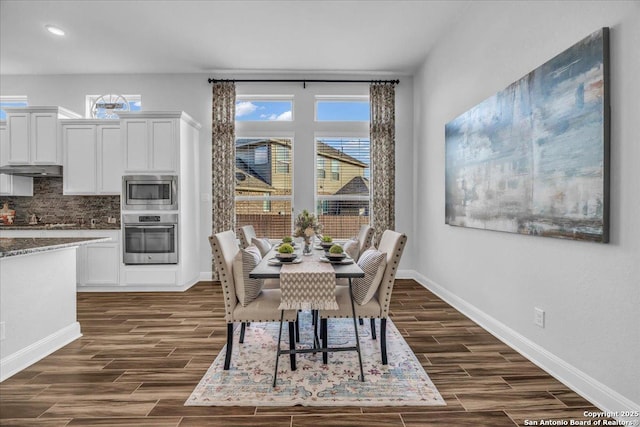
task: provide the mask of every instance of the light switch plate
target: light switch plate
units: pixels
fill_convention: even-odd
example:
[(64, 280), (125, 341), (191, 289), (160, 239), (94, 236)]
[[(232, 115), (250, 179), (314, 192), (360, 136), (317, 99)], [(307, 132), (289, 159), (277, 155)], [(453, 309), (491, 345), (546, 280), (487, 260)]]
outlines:
[(544, 310), (540, 309), (541, 308), (534, 307), (534, 324), (542, 328), (546, 327), (545, 326), (545, 314)]

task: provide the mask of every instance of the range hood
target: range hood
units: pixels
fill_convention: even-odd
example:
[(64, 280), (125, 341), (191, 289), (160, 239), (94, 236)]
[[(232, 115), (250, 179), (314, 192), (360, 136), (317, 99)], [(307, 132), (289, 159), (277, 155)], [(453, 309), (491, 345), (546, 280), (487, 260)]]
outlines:
[(62, 166), (58, 165), (7, 165), (0, 167), (0, 173), (4, 174), (28, 177), (62, 177)]

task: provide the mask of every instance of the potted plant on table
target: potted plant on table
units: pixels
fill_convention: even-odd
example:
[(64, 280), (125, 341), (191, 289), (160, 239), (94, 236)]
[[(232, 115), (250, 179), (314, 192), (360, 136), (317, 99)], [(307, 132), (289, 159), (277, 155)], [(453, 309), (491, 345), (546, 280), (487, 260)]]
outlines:
[(307, 255), (311, 255), (311, 243), (313, 236), (317, 234), (322, 230), (322, 226), (318, 222), (316, 216), (305, 209), (296, 217), (294, 236), (303, 238), (305, 243), (303, 251), (303, 254)]
[(276, 256), (277, 260), (278, 259), (282, 262), (292, 261), (296, 257), (294, 253), (294, 249), (292, 245), (288, 243), (284, 243), (277, 249), (278, 253)]

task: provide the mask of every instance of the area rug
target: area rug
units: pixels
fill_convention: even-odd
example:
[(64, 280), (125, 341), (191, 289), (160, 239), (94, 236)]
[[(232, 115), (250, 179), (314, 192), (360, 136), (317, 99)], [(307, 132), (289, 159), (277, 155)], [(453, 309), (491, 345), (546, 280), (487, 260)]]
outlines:
[[(276, 388), (272, 386), (279, 323), (252, 323), (246, 330), (244, 344), (239, 344), (239, 327), (235, 332), (230, 370), (223, 370), (226, 347), (224, 347), (184, 405), (187, 406), (417, 406), (446, 405), (443, 399), (408, 345), (392, 322), (387, 320), (387, 343), (388, 365), (382, 365), (378, 339), (372, 340), (368, 320), (363, 326), (358, 324), (365, 377), (364, 383), (359, 380), (359, 367), (357, 353), (351, 351), (330, 353), (327, 365), (322, 364), (322, 353), (305, 353), (296, 355), (297, 371), (291, 371), (288, 354), (280, 356)], [(329, 347), (354, 346), (355, 340), (352, 319), (328, 319)], [(296, 348), (310, 348), (312, 341), (312, 330), (310, 324), (310, 313), (303, 312), (300, 316), (300, 341)], [(288, 349), (288, 330), (285, 323), (283, 330), (283, 341), (280, 348)]]

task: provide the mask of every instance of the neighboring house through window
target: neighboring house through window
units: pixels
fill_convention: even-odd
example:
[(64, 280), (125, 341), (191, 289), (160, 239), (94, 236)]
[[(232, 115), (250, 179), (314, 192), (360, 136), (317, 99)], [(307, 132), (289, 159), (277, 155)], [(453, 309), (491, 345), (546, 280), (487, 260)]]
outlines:
[[(253, 225), (258, 236), (276, 239), (291, 234), (294, 217), (303, 209), (315, 211), (324, 227), (324, 233), (336, 238), (346, 238), (356, 235), (361, 224), (369, 224), (369, 152), (368, 123), (369, 118), (368, 85), (356, 88), (336, 85), (320, 85), (306, 88), (284, 85), (278, 89), (291, 94), (265, 94), (253, 95), (242, 92), (252, 90), (259, 92), (273, 90), (274, 85), (237, 85), (236, 123), (236, 226)], [(324, 95), (326, 91), (340, 93), (346, 91), (346, 95)]]

